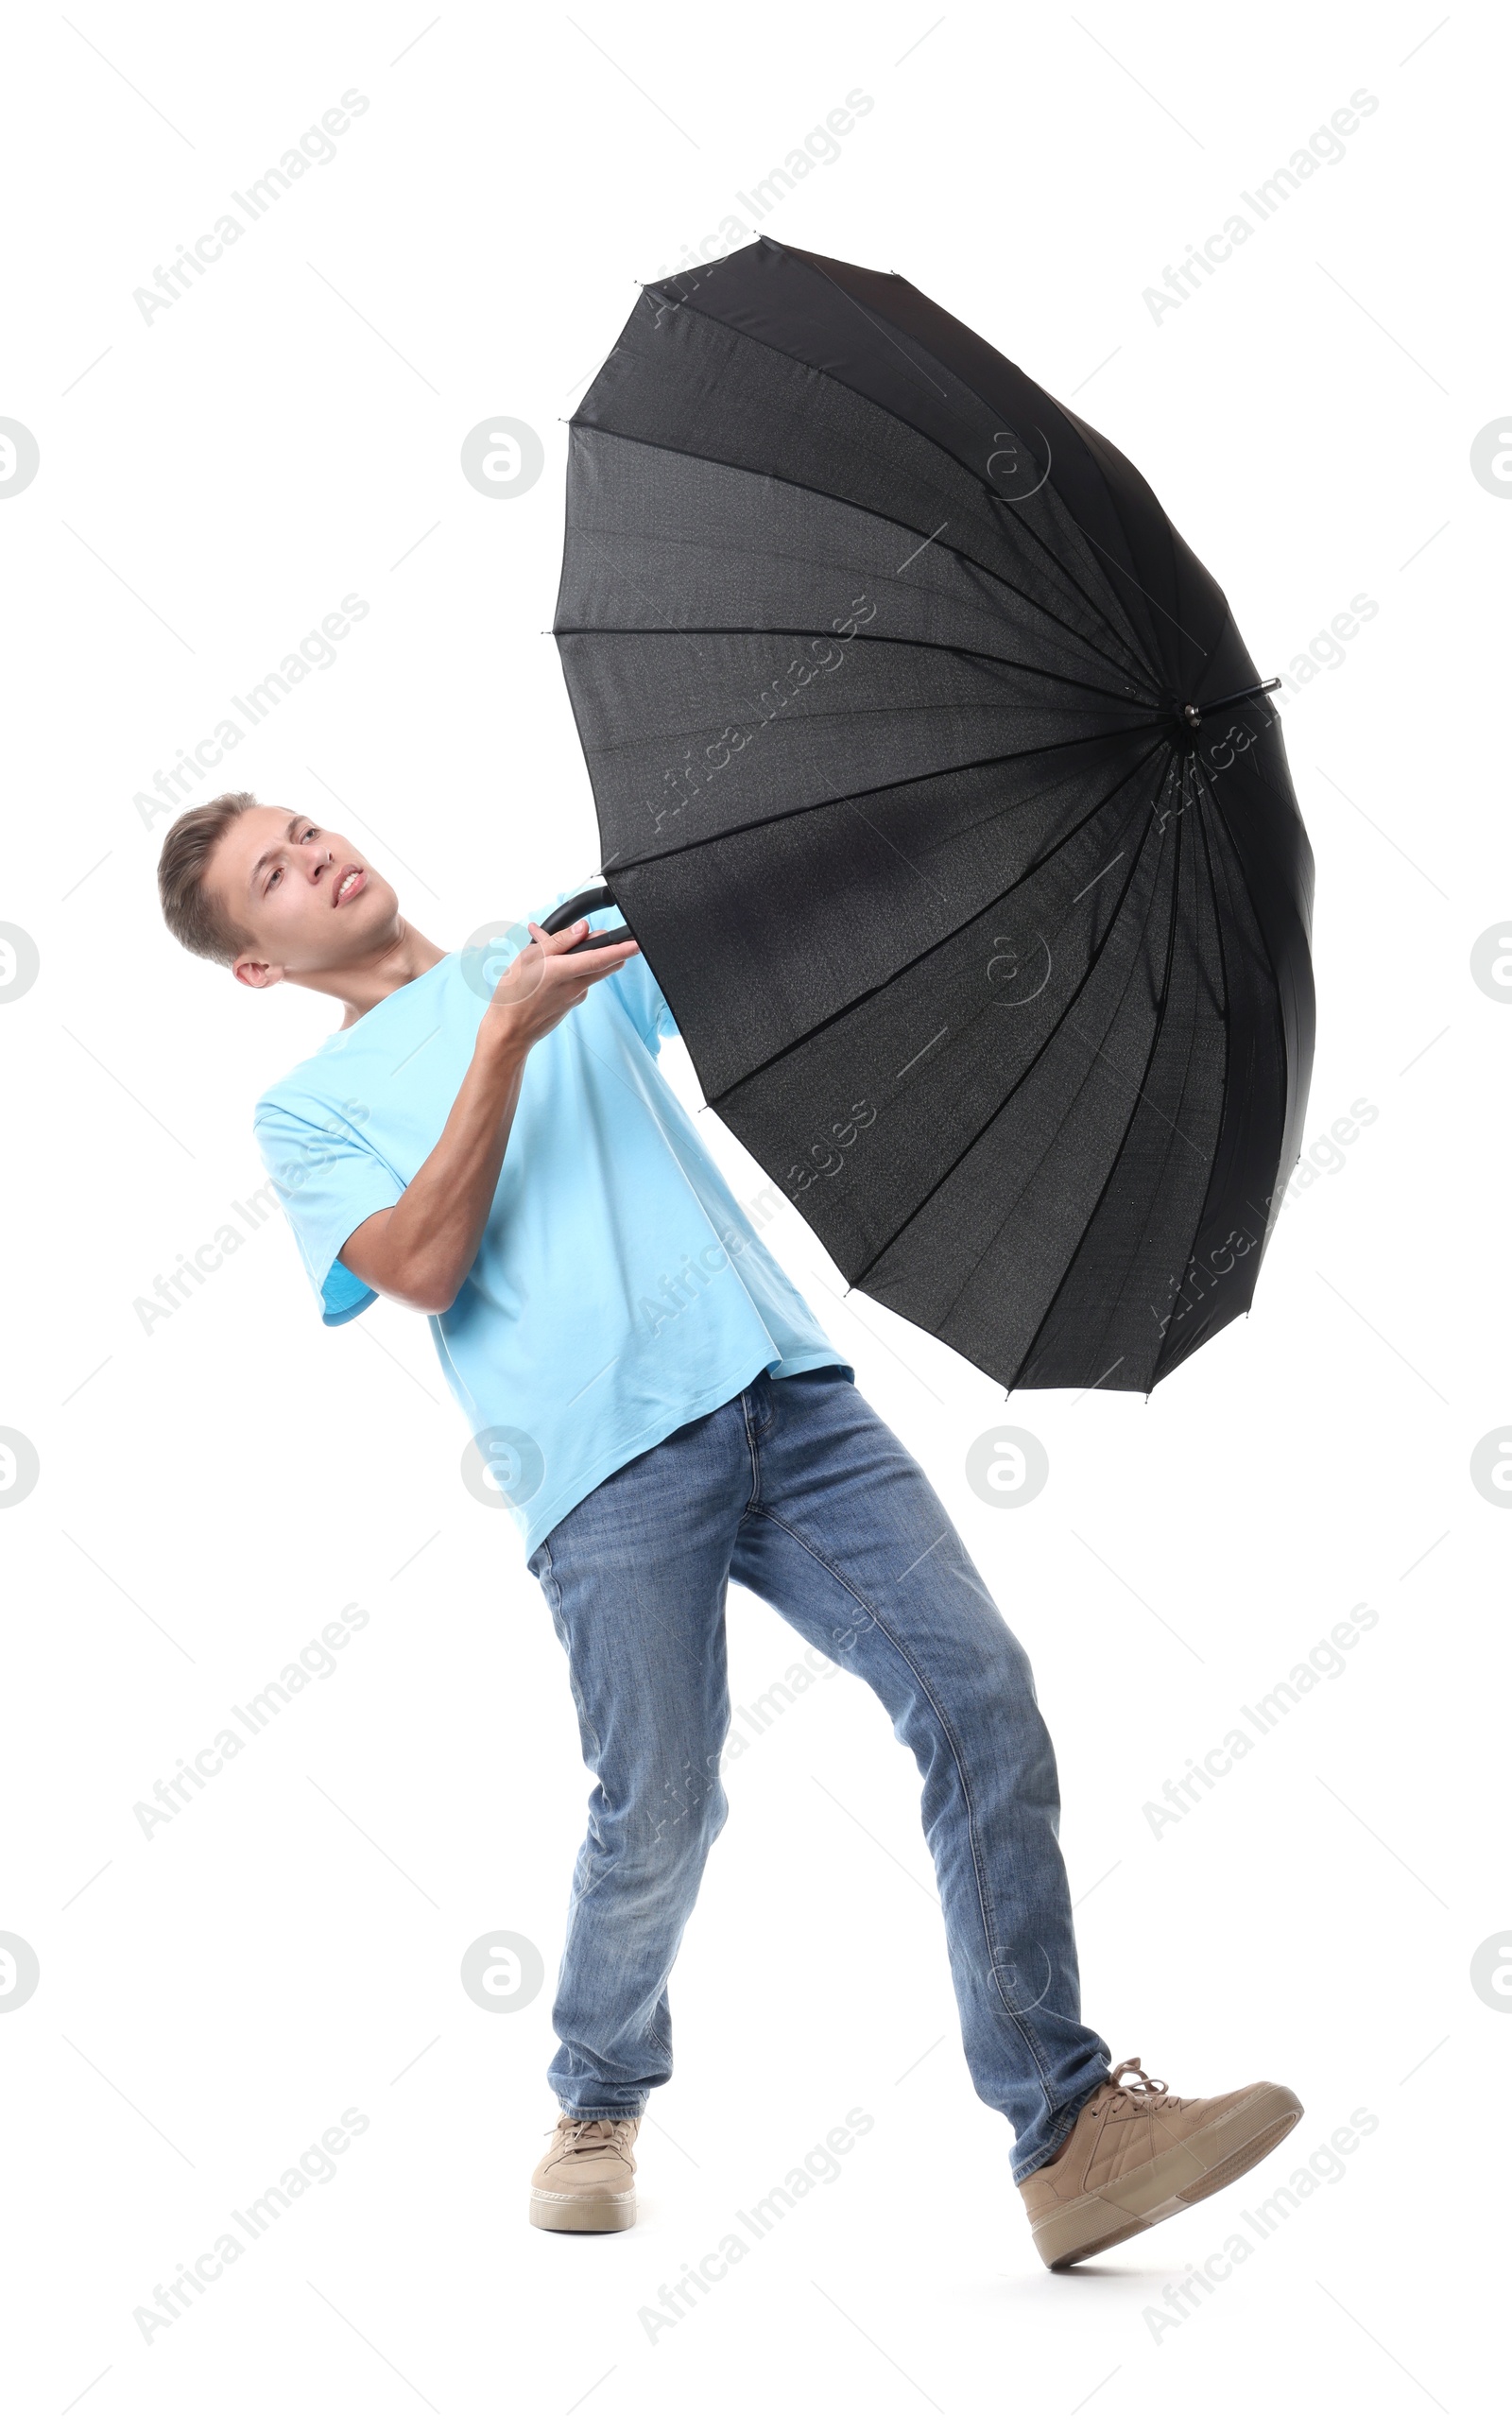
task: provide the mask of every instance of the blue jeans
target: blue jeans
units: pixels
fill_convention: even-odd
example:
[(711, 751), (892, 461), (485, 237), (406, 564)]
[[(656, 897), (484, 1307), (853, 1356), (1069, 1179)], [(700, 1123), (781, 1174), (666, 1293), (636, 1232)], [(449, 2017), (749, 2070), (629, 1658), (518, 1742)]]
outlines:
[(552, 2021), (560, 2042), (547, 2079), (563, 2111), (575, 2116), (637, 2116), (672, 2070), (667, 1983), (710, 1849), (728, 1814), (718, 1767), (730, 1722), (724, 1610), (730, 1578), (775, 1607), (807, 1641), (875, 1690), (922, 1774), (922, 1820), (938, 1884), (968, 2064), (980, 2097), (1013, 2122), (1016, 2182), (1049, 2157), (1109, 2067), (1109, 2048), (1079, 2020), (1079, 1983), (1066, 1875), (1057, 1839), (1058, 1792), (1054, 1754), (1024, 1653), (997, 1611), (949, 1517), (917, 1463), (850, 1382), (833, 1367), (778, 1380), (762, 1371), (742, 1393), (674, 1433), (598, 1485), (549, 1534), (529, 1559), (567, 1654), (585, 1761), (594, 1775)]

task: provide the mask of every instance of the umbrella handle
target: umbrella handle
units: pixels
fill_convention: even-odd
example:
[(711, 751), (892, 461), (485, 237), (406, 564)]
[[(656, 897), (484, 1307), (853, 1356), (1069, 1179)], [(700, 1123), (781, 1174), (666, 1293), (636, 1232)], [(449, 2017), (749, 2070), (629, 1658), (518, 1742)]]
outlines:
[[(556, 934), (569, 927), (584, 914), (615, 903), (613, 891), (608, 885), (600, 885), (581, 891), (552, 910), (539, 925), (549, 934)], [(633, 932), (627, 924), (610, 930), (593, 932), (577, 945), (568, 949), (569, 954), (588, 950), (598, 950), (607, 946), (633, 940)]]

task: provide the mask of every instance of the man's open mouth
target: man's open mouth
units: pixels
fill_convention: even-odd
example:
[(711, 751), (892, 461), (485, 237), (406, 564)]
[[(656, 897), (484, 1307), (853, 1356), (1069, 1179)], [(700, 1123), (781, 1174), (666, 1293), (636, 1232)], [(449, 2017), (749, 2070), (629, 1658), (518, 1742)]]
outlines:
[(332, 900), (335, 906), (338, 906), (361, 890), (366, 881), (366, 871), (356, 865), (347, 865), (340, 872), (333, 888)]

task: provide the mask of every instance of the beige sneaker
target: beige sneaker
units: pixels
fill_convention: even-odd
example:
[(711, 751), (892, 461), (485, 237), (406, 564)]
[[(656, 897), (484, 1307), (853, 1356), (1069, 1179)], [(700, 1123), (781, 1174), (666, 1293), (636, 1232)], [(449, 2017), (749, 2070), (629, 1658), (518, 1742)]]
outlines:
[(635, 2167), (632, 2151), (640, 2122), (634, 2117), (581, 2119), (560, 2114), (548, 2151), (532, 2175), (529, 2216), (531, 2224), (545, 2230), (592, 2233), (626, 2230), (636, 2221)]
[[(1262, 2081), (1212, 2098), (1177, 2097), (1144, 2073), (1138, 2058), (1122, 2062), (1084, 2106), (1069, 2137), (1057, 2153), (1020, 2183), (1037, 2249), (1051, 2269), (1061, 2269), (1110, 2247), (1221, 2190), (1247, 2171), (1291, 2131), (1302, 2114), (1302, 2105), (1290, 2088)], [(1128, 2087), (1121, 2081), (1129, 2073), (1139, 2080)]]

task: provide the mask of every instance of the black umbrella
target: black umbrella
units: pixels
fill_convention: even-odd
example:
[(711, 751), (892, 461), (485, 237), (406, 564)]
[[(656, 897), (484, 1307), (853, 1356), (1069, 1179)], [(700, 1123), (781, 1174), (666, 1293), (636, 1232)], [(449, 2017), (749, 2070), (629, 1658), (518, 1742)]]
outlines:
[(669, 1002), (710, 1104), (807, 1217), (849, 1282), (945, 1341), (1005, 1386), (1148, 1388), (1247, 1305), (1303, 1122), (1314, 1022), (1308, 943), (1313, 867), (1274, 715), (1221, 594), (1132, 466), (1105, 440), (906, 282), (762, 241), (714, 266), (647, 287), (572, 422), (564, 567), (555, 629), (597, 804), (605, 876)]

